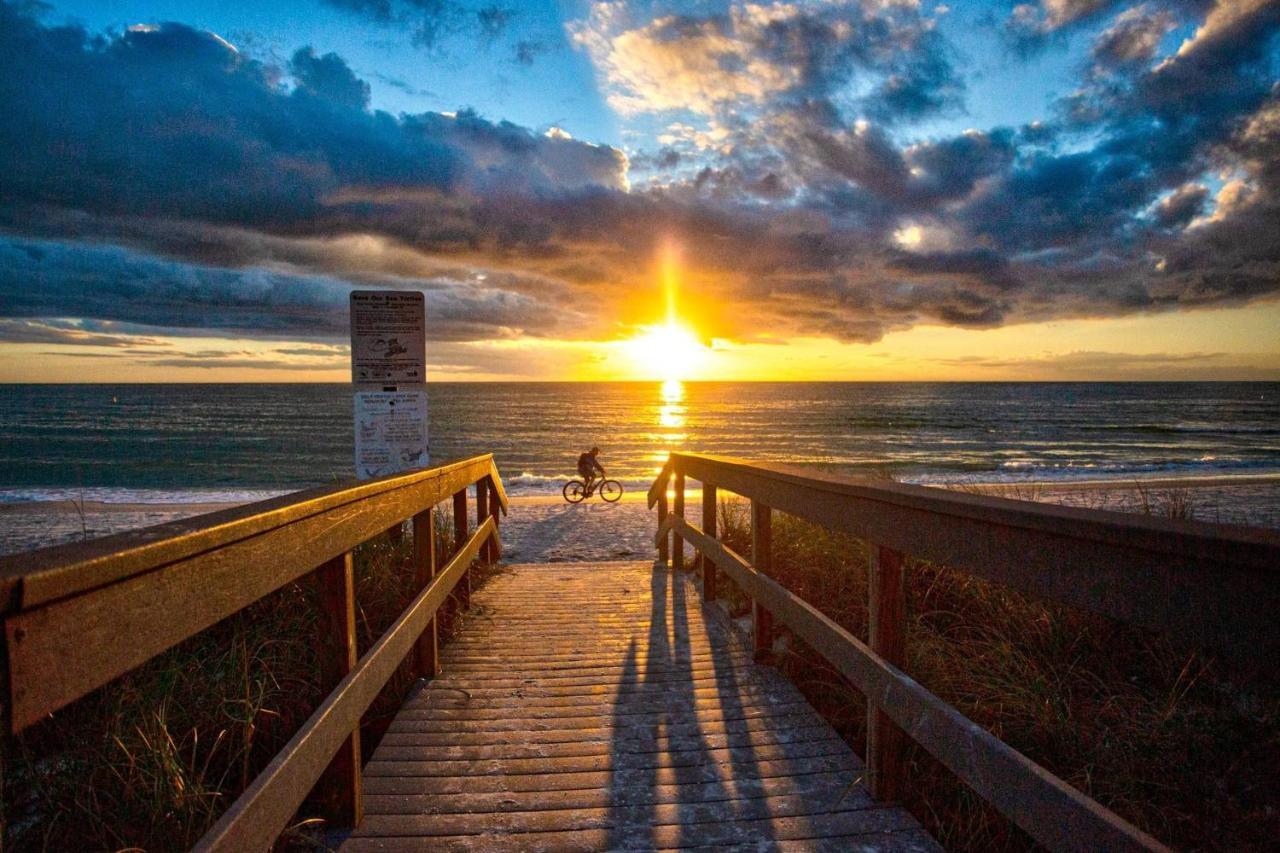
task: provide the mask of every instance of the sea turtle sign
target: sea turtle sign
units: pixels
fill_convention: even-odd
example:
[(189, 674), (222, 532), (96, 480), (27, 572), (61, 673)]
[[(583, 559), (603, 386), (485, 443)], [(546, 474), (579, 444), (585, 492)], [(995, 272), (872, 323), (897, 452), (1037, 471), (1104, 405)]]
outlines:
[(429, 464), (429, 452), (427, 428), (427, 396), (424, 386), (406, 390), (384, 391), (357, 391), (355, 395), (355, 441), (357, 476), (361, 479), (375, 478)]
[(357, 291), (350, 293), (352, 381), (358, 384), (394, 385), (425, 382), (425, 314), (423, 293), (407, 291)]
[(350, 294), (352, 373), (354, 387), (355, 457), (357, 478), (369, 479), (429, 465), (427, 387), (425, 383), (425, 312), (423, 293), (407, 291), (357, 291)]

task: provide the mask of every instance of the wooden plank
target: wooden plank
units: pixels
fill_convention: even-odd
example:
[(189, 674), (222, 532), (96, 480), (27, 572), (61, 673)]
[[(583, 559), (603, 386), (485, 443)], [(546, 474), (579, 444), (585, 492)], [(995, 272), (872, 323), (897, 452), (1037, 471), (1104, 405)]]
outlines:
[(842, 477), (696, 454), (675, 453), (670, 461), (685, 474), (843, 533), (873, 541), (918, 558), (959, 568), (1038, 598), (1087, 609), (1114, 619), (1172, 633), (1189, 642), (1224, 648), (1249, 660), (1269, 661), (1280, 652), (1280, 565), (1280, 532), (1034, 503), (900, 484), (869, 484)]
[(715, 540), (710, 540), (682, 520), (671, 517), (667, 523), (682, 526), (685, 537), (703, 547), (730, 576), (863, 692), (912, 738), (974, 790), (1038, 842), (1052, 850), (1165, 851), (1166, 847), (1035, 763), (971, 721), (882, 658), (830, 619), (771, 579), (756, 571), (741, 557)]
[[(490, 469), (488, 481), (492, 491), (496, 493), (499, 508), (501, 509), (501, 514), (505, 516), (509, 514), (509, 500), (503, 483), (495, 462), (490, 454)], [(495, 510), (493, 514), (497, 514)]]
[[(501, 503), (499, 497), (499, 487), (495, 484), (495, 480), (491, 479), (487, 481), (488, 509), (488, 516), (494, 520), (495, 531), (500, 523), (500, 515)], [(501, 556), (499, 535), (491, 537), (485, 548), (485, 561), (492, 563), (498, 561)]]
[[(683, 518), (685, 509), (685, 478), (683, 473), (676, 472), (674, 482), (673, 515)], [(684, 541), (676, 532), (672, 537), (672, 560), (671, 565), (673, 570), (679, 571), (684, 569)]]
[(405, 612), (369, 650), (287, 744), (194, 848), (199, 851), (234, 851), (267, 849), (273, 844), (348, 734), (358, 725), (361, 716), (388, 681), (489, 536), (495, 531), (492, 521), (483, 524)]
[[(869, 590), (869, 648), (892, 666), (905, 671), (906, 651), (906, 605), (902, 554), (873, 544), (868, 570)], [(874, 702), (868, 702), (868, 726), (866, 751), (869, 789), (877, 800), (897, 800), (905, 789), (904, 734)]]
[[(475, 483), (476, 526), (478, 527), (484, 523), (489, 516), (489, 505), (487, 481), (483, 478)], [(487, 542), (477, 557), (485, 562), (491, 562), (489, 555), (489, 548)]]
[(594, 738), (582, 735), (571, 740), (521, 739), (513, 742), (492, 738), (488, 742), (467, 744), (440, 742), (438, 738), (403, 735), (381, 741), (379, 755), (380, 761), (493, 761), (576, 759), (594, 756), (631, 756), (651, 754), (725, 750), (729, 754), (758, 747), (776, 748), (790, 757), (797, 757), (797, 752), (787, 750), (786, 746), (803, 745), (807, 749), (821, 743), (826, 753), (836, 740), (829, 726), (818, 724), (790, 730), (771, 728), (760, 731), (703, 732), (699, 726), (684, 733), (654, 733), (654, 727), (635, 727), (630, 737)]
[(671, 536), (670, 532), (663, 526), (668, 515), (668, 505), (665, 490), (658, 499), (658, 506), (659, 534), (654, 538), (658, 551), (658, 559), (661, 564), (667, 565), (670, 558), (670, 549), (669, 545)]
[[(759, 501), (751, 500), (751, 511), (752, 562), (758, 572), (768, 575), (772, 568), (772, 510)], [(757, 600), (752, 597), (752, 633), (754, 653), (757, 661), (767, 661), (771, 658), (774, 634), (772, 614)]]
[(652, 510), (656, 504), (665, 497), (668, 490), (668, 484), (673, 465), (671, 456), (660, 470), (650, 487), (647, 494), (647, 507)]
[[(435, 547), (434, 509), (429, 509), (414, 516), (412, 533), (413, 544), (414, 588), (419, 590), (427, 588), (436, 574)], [(440, 674), (439, 656), (438, 621), (434, 616), (415, 645), (413, 670), (415, 677), (432, 678)]]
[(739, 765), (753, 761), (806, 761), (812, 758), (845, 755), (849, 747), (832, 733), (827, 740), (778, 745), (761, 744), (743, 748), (696, 748), (679, 751), (615, 754), (608, 748), (590, 754), (529, 758), (429, 759), (416, 756), (430, 753), (429, 748), (413, 748), (402, 750), (381, 747), (365, 767), (365, 776), (461, 776), (587, 772), (617, 768), (624, 762), (628, 769), (649, 769), (699, 767), (708, 764)]
[[(713, 484), (702, 483), (702, 528), (706, 536), (713, 539), (717, 538), (717, 487)], [(708, 559), (699, 551), (699, 561), (703, 582), (703, 596), (705, 601), (714, 602), (717, 598), (716, 569), (714, 561)]]
[[(454, 545), (454, 554), (458, 551), (468, 539), (467, 496), (467, 491), (465, 487), (456, 492), (453, 497)], [(465, 610), (470, 605), (471, 585), (470, 571), (468, 567), (463, 579), (457, 588), (457, 599), (460, 607)]]
[[(352, 556), (350, 552), (328, 562), (316, 571), (320, 607), (321, 689), (326, 693), (332, 691), (355, 667), (357, 660), (354, 579)], [(342, 743), (317, 783), (313, 796), (329, 824), (342, 827), (357, 826), (362, 818), (360, 727), (358, 718), (356, 724)]]
[[(866, 809), (833, 813), (818, 821), (808, 816), (684, 823), (664, 815), (658, 816), (673, 822), (660, 823), (638, 820), (615, 827), (594, 825), (563, 831), (542, 831), (530, 834), (495, 832), (430, 837), (431, 850), (470, 849), (494, 851), (524, 850), (591, 851), (622, 849), (761, 849), (763, 838), (766, 849), (775, 841), (845, 836), (863, 837), (872, 843), (862, 849), (892, 851), (892, 833), (909, 832), (918, 840), (918, 825), (904, 811), (889, 809)], [(374, 837), (353, 836), (340, 848), (344, 851), (422, 851), (423, 837), (413, 835), (413, 821), (378, 821), (386, 831)], [(833, 849), (859, 850), (857, 844)], [(938, 850), (935, 843), (916, 850)]]
[(836, 800), (841, 805), (864, 808), (872, 804), (868, 795), (857, 787), (847, 791), (848, 776), (840, 771), (797, 775), (793, 774), (762, 778), (735, 778), (732, 793), (719, 783), (671, 783), (612, 790), (607, 775), (602, 774), (590, 780), (595, 784), (564, 790), (429, 794), (405, 794), (387, 793), (366, 796), (366, 812), (372, 814), (481, 814), (544, 809), (606, 808), (611, 804), (639, 805), (649, 803), (701, 803), (728, 800), (801, 795), (813, 797), (824, 805)]
[[(354, 484), (349, 483), (306, 490), (234, 508), (84, 542), (68, 544), (0, 558), (0, 585), (21, 588), (9, 609), (30, 608), (176, 563), (274, 530), (287, 528), (312, 516), (344, 517), (338, 510), (403, 493), (421, 497), (395, 497), (387, 506), (413, 506), (405, 518), (428, 504), (433, 495), (446, 494), (483, 476), (493, 466), (491, 454), (487, 454), (434, 467)], [(360, 543), (351, 541), (346, 548), (318, 558), (307, 570)], [(384, 513), (383, 530), (398, 520), (393, 513)]]
[[(424, 720), (399, 719), (389, 726), (382, 742), (391, 745), (434, 745), (547, 744), (580, 742), (584, 740), (623, 742), (642, 737), (653, 739), (652, 729), (646, 720), (630, 722), (605, 717), (585, 721), (580, 725), (546, 726), (519, 725), (524, 721), (509, 719), (496, 721), (488, 725), (468, 725), (463, 731), (454, 723), (428, 718)], [(780, 731), (787, 732), (826, 727), (825, 721), (802, 707), (799, 711), (744, 718), (705, 720), (699, 721), (692, 718), (669, 722), (657, 738), (660, 743), (672, 738), (701, 735), (742, 735)]]
[(16, 732), (202, 630), (262, 598), (386, 529), (392, 520), (409, 517), (449, 495), (459, 477), (470, 476), (470, 468), (460, 468), (449, 476), (418, 479), (410, 486), (377, 494), (377, 498), (338, 506), (107, 586), (14, 614), (6, 620), (12, 689), (12, 727)]
[(836, 815), (851, 823), (859, 817), (857, 830), (870, 832), (905, 828), (899, 814), (856, 800), (840, 802), (838, 789), (829, 797), (790, 794), (773, 796), (670, 803), (609, 804), (574, 808), (538, 808), (516, 811), (428, 814), (409, 812), (371, 814), (366, 829), (369, 835), (413, 836), (429, 839), (435, 836), (559, 832), (605, 828), (620, 825), (644, 828), (669, 825), (738, 824), (749, 821), (767, 821), (808, 816), (820, 826)]
[[(486, 775), (445, 777), (435, 776), (370, 776), (365, 779), (365, 792), (379, 794), (432, 796), (510, 792), (547, 792), (577, 790), (600, 787), (630, 793), (645, 786), (676, 785), (687, 789), (708, 785), (723, 786), (726, 776), (732, 774), (735, 784), (754, 789), (769, 780), (797, 778), (797, 767), (791, 761), (759, 761), (746, 766), (708, 764), (676, 775), (674, 771), (661, 771), (655, 775), (651, 768), (617, 769), (571, 773)], [(839, 774), (843, 777), (842, 789), (849, 788), (853, 797), (861, 765), (850, 751), (844, 754), (805, 760), (804, 773)]]

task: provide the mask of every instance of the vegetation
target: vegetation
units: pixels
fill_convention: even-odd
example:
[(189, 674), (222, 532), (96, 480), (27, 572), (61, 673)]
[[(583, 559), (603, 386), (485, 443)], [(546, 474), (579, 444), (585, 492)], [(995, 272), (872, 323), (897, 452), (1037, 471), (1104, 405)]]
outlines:
[[(176, 850), (191, 847), (309, 717), (320, 702), (319, 611), (313, 582), (304, 578), (194, 637), (9, 741), (4, 783), (6, 851), (107, 849)], [(383, 534), (355, 551), (357, 631), (361, 654), (399, 617), (413, 595), (410, 537)], [(371, 752), (410, 685), (408, 667), (402, 667), (365, 717), (362, 735), (366, 752)], [(452, 548), (452, 518), (437, 512), (437, 565)], [(318, 828), (318, 821), (302, 821), (286, 837), (304, 845)], [(458, 628), (457, 608), (446, 606), (439, 621), (446, 636)]]
[[(1180, 849), (1234, 851), (1272, 848), (1280, 834), (1280, 800), (1273, 780), (1280, 761), (1280, 697), (1276, 673), (1238, 672), (1226, 661), (1180, 646), (1176, 641), (1064, 607), (1043, 604), (961, 572), (914, 561), (907, 566), (909, 619), (907, 672), (961, 712), (1054, 773), (1166, 843)], [(867, 636), (867, 549), (864, 543), (778, 513), (773, 524), (773, 578), (864, 640)], [(1013, 851), (1033, 848), (1033, 843), (913, 743), (909, 754), (909, 807), (949, 851)], [(858, 753), (863, 751), (866, 715), (864, 698), (804, 643), (784, 635), (778, 647), (779, 665)], [(750, 554), (750, 522), (745, 502), (720, 503), (720, 535), (739, 553)], [(1192, 510), (1185, 496), (1145, 495), (1147, 511), (1181, 518)], [(723, 575), (732, 616), (748, 613), (748, 602)]]

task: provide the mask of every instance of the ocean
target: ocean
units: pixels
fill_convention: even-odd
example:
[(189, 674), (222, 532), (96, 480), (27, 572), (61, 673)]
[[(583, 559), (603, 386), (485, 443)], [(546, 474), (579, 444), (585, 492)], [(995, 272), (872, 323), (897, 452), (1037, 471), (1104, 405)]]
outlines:
[[(711, 383), (441, 383), (429, 385), (431, 458), (434, 462), (492, 451), (511, 494), (557, 493), (580, 451), (597, 444), (609, 473), (632, 488), (645, 488), (670, 450), (685, 449), (846, 473), (890, 472), (902, 481), (925, 483), (1056, 481), (1280, 473), (1280, 383)], [(351, 387), (345, 384), (239, 385), (85, 385), (6, 385), (0, 391), (0, 501), (69, 500), (172, 503), (246, 501), (353, 476)]]

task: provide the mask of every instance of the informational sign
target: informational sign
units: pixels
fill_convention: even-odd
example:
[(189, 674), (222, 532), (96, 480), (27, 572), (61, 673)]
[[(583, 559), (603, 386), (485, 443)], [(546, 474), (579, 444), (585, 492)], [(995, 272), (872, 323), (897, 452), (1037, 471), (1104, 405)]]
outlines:
[(350, 293), (352, 381), (357, 384), (393, 385), (425, 382), (425, 314), (423, 293), (407, 291), (357, 291)]
[(357, 391), (355, 395), (355, 451), (357, 475), (361, 480), (379, 477), (430, 464), (427, 429), (427, 395), (424, 385), (413, 389), (389, 391)]

